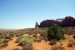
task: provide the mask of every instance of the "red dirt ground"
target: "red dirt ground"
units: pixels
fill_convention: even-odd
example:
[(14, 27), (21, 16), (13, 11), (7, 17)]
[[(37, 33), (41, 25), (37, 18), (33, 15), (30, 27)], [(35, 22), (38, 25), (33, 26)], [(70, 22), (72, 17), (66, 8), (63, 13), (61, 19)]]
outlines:
[[(33, 46), (35, 50), (51, 50), (49, 49), (53, 46), (49, 45), (48, 46), (48, 42), (42, 40), (41, 42), (33, 42)], [(20, 48), (20, 50), (22, 50), (22, 47), (18, 46), (17, 45), (15, 42), (16, 41), (16, 37), (14, 37), (13, 40), (9, 41), (8, 46), (5, 48), (1, 48), (0, 50), (10, 50), (14, 48)], [(67, 47), (68, 41), (69, 40), (65, 40), (61, 43), (63, 43), (63, 47), (64, 46), (66, 50), (75, 50), (75, 47)], [(59, 43), (58, 42), (58, 44), (59, 44)]]
[(0, 50), (10, 50), (14, 48), (18, 48), (22, 49), (23, 48), (19, 46), (18, 47), (16, 42), (15, 44), (16, 38), (17, 37), (14, 37), (13, 40), (9, 41), (8, 46), (5, 48), (1, 48)]

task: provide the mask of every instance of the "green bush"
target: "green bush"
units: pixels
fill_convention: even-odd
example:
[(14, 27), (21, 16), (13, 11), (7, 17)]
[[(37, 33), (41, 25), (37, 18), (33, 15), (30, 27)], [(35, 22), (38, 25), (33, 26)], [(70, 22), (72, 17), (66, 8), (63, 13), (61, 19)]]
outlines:
[(52, 26), (51, 28), (50, 26), (47, 32), (48, 36), (47, 34), (48, 40), (53, 40), (51, 39), (57, 40), (64, 39), (64, 37), (65, 29), (61, 27), (57, 26)]

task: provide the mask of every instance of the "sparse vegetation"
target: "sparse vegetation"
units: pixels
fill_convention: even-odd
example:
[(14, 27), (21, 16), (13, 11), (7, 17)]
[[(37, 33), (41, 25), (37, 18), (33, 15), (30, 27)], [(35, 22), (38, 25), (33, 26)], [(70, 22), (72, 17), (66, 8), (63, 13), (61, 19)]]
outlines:
[(56, 40), (50, 40), (49, 45), (55, 45), (56, 44)]
[(21, 50), (18, 48), (12, 48), (14, 49), (10, 49), (13, 50)]
[(73, 47), (75, 44), (75, 40), (70, 40), (68, 43), (68, 47)]
[(55, 45), (50, 49), (53, 50), (65, 50), (65, 48), (63, 46), (59, 45)]

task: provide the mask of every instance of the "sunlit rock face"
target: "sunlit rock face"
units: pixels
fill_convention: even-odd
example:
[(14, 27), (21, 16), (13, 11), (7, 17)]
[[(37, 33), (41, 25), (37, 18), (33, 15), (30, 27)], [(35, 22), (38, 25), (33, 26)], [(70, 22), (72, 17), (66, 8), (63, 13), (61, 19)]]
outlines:
[(46, 27), (53, 26), (57, 24), (57, 21), (53, 20), (45, 20), (40, 23), (40, 27)]

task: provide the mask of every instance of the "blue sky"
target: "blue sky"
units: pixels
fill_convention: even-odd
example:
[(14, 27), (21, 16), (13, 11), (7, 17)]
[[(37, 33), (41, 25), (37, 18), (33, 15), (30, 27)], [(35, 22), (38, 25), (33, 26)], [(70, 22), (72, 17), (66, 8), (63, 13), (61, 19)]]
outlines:
[(75, 0), (0, 0), (0, 29), (13, 29), (24, 28), (35, 27), (35, 25), (36, 21), (40, 23), (42, 20), (49, 19), (64, 18), (66, 16), (71, 16), (75, 17)]

